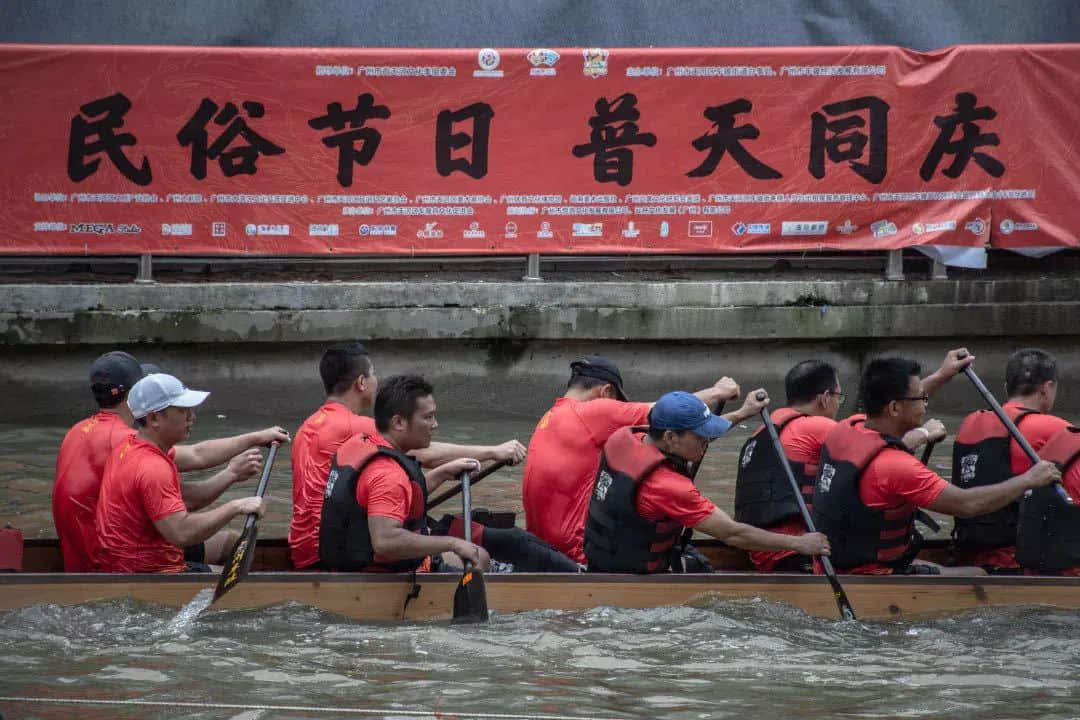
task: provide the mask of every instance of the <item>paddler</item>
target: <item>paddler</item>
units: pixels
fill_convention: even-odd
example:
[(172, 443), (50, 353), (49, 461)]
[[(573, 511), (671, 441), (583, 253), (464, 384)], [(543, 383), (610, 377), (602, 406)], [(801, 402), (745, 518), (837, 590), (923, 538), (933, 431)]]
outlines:
[[(379, 432), (372, 417), (360, 414), (370, 410), (375, 401), (379, 383), (372, 360), (366, 348), (359, 341), (336, 343), (327, 349), (320, 360), (319, 371), (326, 394), (324, 404), (303, 422), (298, 430), (292, 451), (293, 509), (288, 538), (292, 563), (298, 569), (319, 569), (319, 533), (324, 494), (334, 455), (344, 442), (354, 436), (374, 436)], [(515, 439), (496, 445), (461, 445), (439, 442), (408, 450), (425, 468), (434, 468), (459, 458), (519, 462), (525, 458), (525, 447)]]
[[(798, 535), (772, 533), (734, 520), (703, 495), (694, 484), (692, 468), (700, 463), (711, 441), (727, 432), (733, 424), (723, 417), (714, 415), (699, 397), (682, 391), (665, 394), (653, 406), (647, 415), (647, 427), (625, 427), (613, 433), (603, 448), (585, 523), (584, 547), (589, 571), (651, 573), (683, 569), (680, 542), (686, 529), (702, 532), (739, 548), (765, 550), (790, 550), (804, 555), (829, 554), (829, 542), (821, 532)], [(750, 395), (762, 407), (768, 399), (757, 400), (758, 391)]]
[[(1050, 414), (1054, 406), (1058, 388), (1057, 364), (1053, 356), (1044, 350), (1025, 348), (1012, 353), (1005, 366), (1005, 388), (1008, 398), (1002, 408), (1034, 450), (1042, 456), (1041, 450), (1046, 443), (1069, 425), (1068, 421)], [(991, 410), (980, 410), (967, 416), (960, 425), (953, 448), (952, 482), (960, 487), (968, 488), (994, 485), (1027, 471), (1033, 463)], [(980, 566), (995, 574), (1020, 573), (1021, 569), (1016, 557), (1016, 543), (1019, 503), (1013, 502), (994, 512), (957, 520), (954, 531), (955, 551), (958, 562)]]
[[(826, 437), (836, 424), (836, 419), (847, 397), (841, 386), (838, 372), (831, 364), (818, 360), (805, 360), (791, 368), (785, 378), (787, 405), (772, 412), (771, 418), (776, 427), (787, 459), (801, 488), (804, 502), (810, 508), (822, 447)], [(735, 519), (774, 532), (799, 535), (807, 531), (787, 477), (767, 437), (762, 434), (763, 426), (744, 443), (739, 455), (735, 496)], [(786, 550), (774, 551), (750, 551), (749, 556), (755, 569), (762, 572), (777, 571), (812, 572), (811, 558)], [(939, 369), (922, 380), (923, 387), (930, 396), (974, 360), (964, 347), (948, 351)], [(946, 438), (946, 427), (937, 419), (930, 419), (903, 435), (904, 445), (911, 450)], [(853, 420), (865, 419), (865, 415), (857, 414), (849, 418)]]
[[(74, 425), (66, 434), (58, 452), (52, 502), (54, 523), (61, 545), (65, 572), (92, 572), (96, 569), (91, 555), (96, 541), (95, 516), (105, 464), (114, 448), (136, 433), (132, 428), (133, 418), (126, 402), (130, 390), (146, 373), (147, 368), (127, 352), (111, 351), (99, 356), (91, 366), (89, 376), (91, 391), (98, 406), (98, 412)], [(173, 447), (173, 459), (180, 472), (208, 469), (229, 461), (228, 467), (206, 483), (214, 487), (240, 482), (258, 473), (261, 466), (261, 453), (255, 448), (275, 441), (286, 442), (289, 436), (281, 427), (272, 427), (261, 431)], [(189, 554), (195, 561), (217, 561), (229, 547), (227, 536), (207, 546), (197, 545), (189, 549)], [(205, 487), (205, 483), (195, 483), (190, 488)]]
[(914, 526), (916, 511), (920, 508), (967, 519), (1003, 508), (1026, 491), (1060, 480), (1060, 471), (1051, 463), (1042, 461), (1023, 473), (996, 484), (967, 488), (952, 486), (913, 456), (900, 438), (923, 422), (928, 400), (917, 362), (902, 358), (887, 358), (870, 361), (861, 378), (860, 393), (867, 415), (865, 422), (848, 419), (837, 424), (825, 439), (813, 496), (813, 514), (816, 527), (827, 535), (832, 544), (832, 562), (839, 572), (870, 574), (920, 574), (983, 575), (985, 571), (977, 567), (946, 567), (915, 559), (922, 541)]
[[(212, 509), (198, 510), (213, 502), (232, 483), (209, 481), (182, 484), (173, 451), (178, 444), (187, 438), (195, 419), (195, 409), (210, 393), (186, 388), (175, 376), (158, 373), (141, 378), (130, 389), (126, 402), (136, 426), (136, 432), (125, 436), (113, 449), (105, 465), (96, 512), (95, 524), (97, 539), (93, 554), (96, 569), (103, 572), (158, 572), (211, 571), (205, 562), (186, 562), (184, 548), (206, 542), (208, 547), (220, 547), (226, 552), (231, 545), (222, 530), (235, 516), (264, 512), (264, 503), (258, 496), (231, 500)], [(258, 471), (259, 464), (251, 463), (250, 475)]]
[[(608, 358), (592, 355), (572, 362), (566, 391), (540, 419), (531, 438), (523, 477), (522, 494), (527, 530), (579, 563), (585, 564), (584, 539), (586, 514), (603, 447), (615, 432), (625, 427), (646, 424), (653, 403), (628, 401), (619, 367)], [(729, 377), (723, 377), (712, 386), (698, 391), (695, 395), (710, 406), (740, 397), (739, 385)], [(723, 416), (726, 423), (737, 423), (755, 414), (760, 406), (750, 392), (742, 407)]]

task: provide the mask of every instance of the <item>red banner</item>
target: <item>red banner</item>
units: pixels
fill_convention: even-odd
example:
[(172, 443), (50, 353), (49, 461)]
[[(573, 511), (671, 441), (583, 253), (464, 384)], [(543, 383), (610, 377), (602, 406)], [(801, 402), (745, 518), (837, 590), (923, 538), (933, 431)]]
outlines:
[(927, 54), (890, 47), (716, 49), (574, 49), (390, 50), (47, 46), (0, 45), (0, 158), (0, 253), (340, 254), (682, 252), (788, 251), (825, 249), (877, 250), (919, 245), (1026, 247), (1076, 246), (1080, 220), (1077, 119), (1080, 113), (1080, 45), (964, 46)]

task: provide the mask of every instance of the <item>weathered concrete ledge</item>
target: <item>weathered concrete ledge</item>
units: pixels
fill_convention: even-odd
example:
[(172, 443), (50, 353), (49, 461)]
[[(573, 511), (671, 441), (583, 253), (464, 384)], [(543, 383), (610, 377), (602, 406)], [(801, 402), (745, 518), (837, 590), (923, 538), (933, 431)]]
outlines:
[(1080, 308), (1080, 277), (890, 282), (876, 279), (826, 280), (618, 282), (502, 282), (198, 283), (135, 285), (0, 285), (0, 342), (6, 345), (319, 342), (359, 336), (371, 340), (491, 340), (602, 341), (833, 340), (849, 338), (1060, 336), (1078, 334), (1077, 312)]

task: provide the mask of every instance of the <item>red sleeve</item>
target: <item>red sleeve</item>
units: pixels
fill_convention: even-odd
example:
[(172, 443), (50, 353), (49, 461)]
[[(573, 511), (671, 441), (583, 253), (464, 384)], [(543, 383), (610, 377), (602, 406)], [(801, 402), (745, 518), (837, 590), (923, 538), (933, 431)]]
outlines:
[(352, 414), (350, 417), (349, 437), (359, 434), (368, 435), (374, 435), (378, 433), (373, 418), (368, 416), (363, 416)]
[(1080, 462), (1074, 462), (1073, 464), (1063, 477), (1062, 484), (1071, 497), (1076, 498), (1080, 497)]
[(136, 480), (144, 509), (151, 520), (155, 522), (166, 516), (187, 510), (181, 494), (179, 476), (176, 466), (158, 456), (143, 459), (137, 472)]
[[(1069, 426), (1069, 422), (1061, 418), (1047, 414), (1031, 414), (1022, 419), (1018, 428), (1037, 454), (1048, 441), (1062, 429)], [(1012, 440), (1010, 444), (1010, 463), (1013, 474), (1021, 474), (1031, 468), (1032, 464), (1027, 455), (1016, 441)]]
[(646, 424), (651, 403), (633, 403), (604, 398), (600, 398), (578, 404), (575, 409), (588, 430), (596, 447), (602, 447), (614, 432), (623, 427), (642, 425)]
[(809, 416), (796, 419), (782, 433), (781, 438), (787, 457), (794, 462), (805, 463), (815, 466), (819, 463), (821, 451), (826, 437), (836, 424), (835, 420), (822, 416)]
[(875, 508), (896, 507), (907, 503), (923, 508), (933, 503), (945, 488), (948, 483), (909, 453), (893, 448), (886, 448), (874, 459), (866, 470), (859, 489), (860, 498), (868, 507)]
[(712, 502), (703, 496), (690, 479), (671, 470), (661, 467), (645, 480), (639, 491), (637, 501), (637, 510), (642, 517), (655, 521), (670, 519), (678, 521), (686, 527), (694, 527), (712, 514), (716, 508)]
[(357, 482), (356, 495), (357, 502), (366, 509), (368, 516), (376, 516), (387, 517), (403, 523), (408, 516), (412, 501), (412, 484), (405, 472), (394, 460), (386, 457), (377, 457), (366, 466)]

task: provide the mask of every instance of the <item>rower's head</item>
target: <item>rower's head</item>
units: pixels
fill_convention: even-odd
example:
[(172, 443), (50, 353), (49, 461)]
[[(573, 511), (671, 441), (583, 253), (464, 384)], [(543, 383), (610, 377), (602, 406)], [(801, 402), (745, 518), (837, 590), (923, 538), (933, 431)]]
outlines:
[(820, 360), (807, 360), (799, 363), (790, 369), (785, 378), (785, 387), (788, 406), (799, 409), (810, 415), (824, 416), (832, 419), (836, 418), (846, 396), (842, 391), (837, 371), (832, 365)]
[(378, 381), (372, 361), (364, 345), (355, 341), (348, 341), (334, 344), (324, 352), (319, 365), (319, 371), (327, 395), (341, 400), (347, 405), (355, 410), (367, 409), (373, 404), (378, 390)]
[(403, 452), (429, 447), (437, 426), (435, 401), (433, 395), (433, 386), (421, 377), (413, 375), (401, 375), (388, 378), (379, 389), (374, 404), (374, 418), (377, 430)]
[(1058, 385), (1058, 377), (1056, 361), (1052, 355), (1042, 350), (1033, 348), (1025, 348), (1014, 352), (1007, 361), (1005, 370), (1007, 395), (1010, 400), (1022, 400), (1025, 406), (1041, 412), (1049, 412), (1055, 404)]
[(190, 389), (174, 376), (162, 373), (155, 373), (147, 376), (138, 381), (128, 394), (127, 403), (140, 433), (165, 449), (187, 439), (195, 419), (195, 408), (208, 398), (209, 392)]
[(114, 409), (124, 403), (131, 388), (146, 374), (134, 356), (122, 351), (112, 351), (99, 356), (90, 367), (89, 377), (91, 390), (99, 407), (103, 409)]
[(571, 375), (567, 388), (567, 395), (571, 395), (583, 401), (601, 398), (609, 398), (627, 402), (628, 398), (623, 388), (623, 381), (617, 365), (609, 359), (601, 356), (591, 355), (570, 363)]
[(663, 395), (650, 409), (648, 434), (651, 442), (663, 452), (677, 456), (689, 462), (697, 462), (701, 460), (712, 440), (724, 434), (731, 427), (728, 421), (712, 413), (704, 402), (691, 393), (679, 391)]
[(921, 367), (917, 362), (904, 358), (884, 358), (871, 361), (862, 375), (859, 392), (867, 417), (878, 424), (888, 433), (898, 437), (923, 423), (928, 401), (920, 379)]

